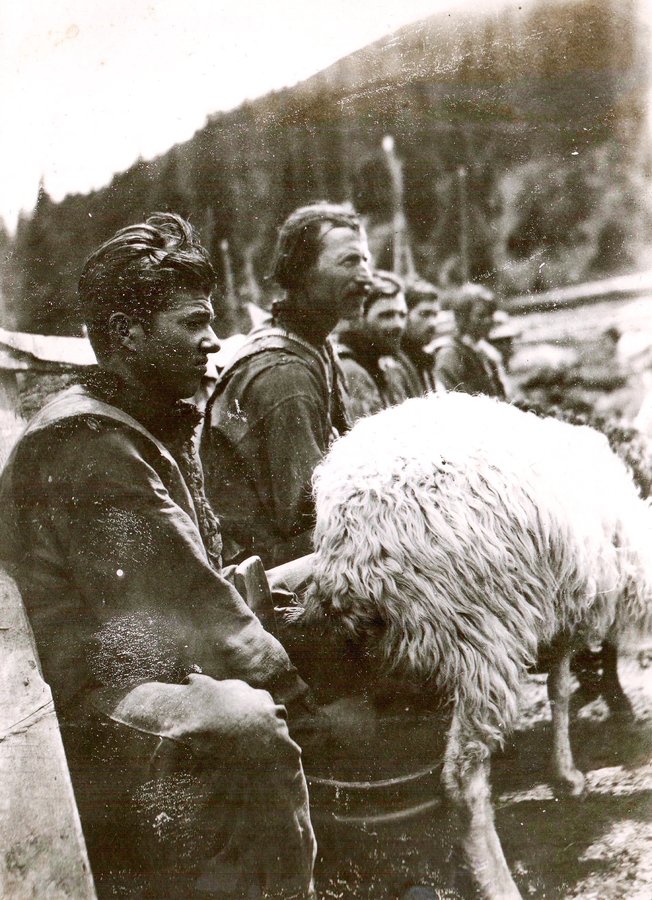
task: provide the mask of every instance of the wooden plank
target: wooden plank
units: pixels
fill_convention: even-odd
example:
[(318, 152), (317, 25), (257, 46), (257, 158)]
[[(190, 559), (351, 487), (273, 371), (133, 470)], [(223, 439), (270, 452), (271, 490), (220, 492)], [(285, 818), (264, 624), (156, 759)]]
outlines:
[(652, 272), (647, 271), (628, 275), (619, 276), (557, 288), (543, 292), (510, 297), (504, 303), (506, 309), (513, 314), (523, 314), (529, 312), (544, 312), (549, 310), (570, 309), (597, 302), (633, 297), (652, 292)]
[(9, 348), (20, 355), (27, 354), (32, 360), (77, 366), (93, 366), (98, 363), (88, 337), (82, 337), (49, 335), (15, 332), (0, 328), (0, 346)]
[(21, 900), (31, 898), (73, 898), (77, 900), (92, 900), (96, 897), (85, 845), (50, 691), (40, 674), (32, 636), (16, 584), (0, 568), (0, 897)]

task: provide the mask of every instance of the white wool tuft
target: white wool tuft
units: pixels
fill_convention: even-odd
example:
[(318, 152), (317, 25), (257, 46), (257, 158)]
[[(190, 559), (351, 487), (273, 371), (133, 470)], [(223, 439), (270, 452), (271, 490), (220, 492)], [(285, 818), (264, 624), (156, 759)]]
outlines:
[(314, 475), (316, 510), (314, 590), (307, 601), (307, 616), (330, 618), (357, 639), (372, 642), (388, 665), (432, 683), (436, 689), (455, 699), (463, 722), (485, 740), (498, 742), (514, 722), (524, 670), (536, 657), (538, 647), (566, 629), (591, 641), (632, 623), (649, 628), (652, 591), (652, 513), (640, 498), (623, 464), (611, 451), (605, 437), (591, 429), (540, 418), (493, 399), (452, 393), (411, 400), (358, 422), (350, 433), (337, 441)]

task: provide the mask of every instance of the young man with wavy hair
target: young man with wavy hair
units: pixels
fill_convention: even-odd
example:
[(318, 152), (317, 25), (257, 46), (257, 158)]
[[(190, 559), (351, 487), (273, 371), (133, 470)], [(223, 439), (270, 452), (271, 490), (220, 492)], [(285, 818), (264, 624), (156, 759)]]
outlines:
[(51, 687), (99, 895), (190, 897), (310, 896), (315, 849), (299, 748), (289, 736), (284, 705), (301, 711), (307, 690), (280, 644), (260, 623), (222, 573), (220, 527), (204, 497), (202, 474), (192, 446), (198, 413), (185, 399), (197, 391), (209, 354), (217, 349), (210, 294), (215, 280), (209, 257), (188, 222), (173, 214), (154, 214), (142, 223), (120, 230), (87, 260), (79, 284), (80, 304), (100, 366), (85, 382), (58, 395), (37, 414), (18, 443), (0, 480), (2, 556), (19, 583), (35, 636), (45, 678)]

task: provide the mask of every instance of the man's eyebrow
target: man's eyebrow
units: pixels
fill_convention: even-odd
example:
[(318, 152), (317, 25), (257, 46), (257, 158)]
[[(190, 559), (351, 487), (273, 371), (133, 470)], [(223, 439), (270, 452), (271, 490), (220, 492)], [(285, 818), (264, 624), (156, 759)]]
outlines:
[(215, 314), (213, 308), (209, 308), (205, 306), (199, 306), (185, 311), (185, 318), (199, 318), (208, 317), (211, 322), (215, 320)]
[(360, 249), (350, 248), (344, 248), (339, 252), (338, 257), (339, 259), (343, 259), (352, 256), (358, 257), (362, 259), (367, 259), (369, 254), (363, 253)]

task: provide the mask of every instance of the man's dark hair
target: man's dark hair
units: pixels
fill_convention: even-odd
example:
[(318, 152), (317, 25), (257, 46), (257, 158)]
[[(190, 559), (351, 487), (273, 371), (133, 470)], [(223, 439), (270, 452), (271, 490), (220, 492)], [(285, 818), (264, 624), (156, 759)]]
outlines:
[(367, 293), (363, 302), (363, 315), (367, 314), (372, 306), (378, 301), (382, 299), (394, 297), (405, 290), (404, 283), (401, 278), (394, 273), (382, 270), (375, 270), (372, 274), (372, 281)]
[(423, 302), (433, 302), (438, 300), (438, 290), (432, 283), (420, 278), (412, 278), (407, 282), (405, 294), (407, 306), (409, 311), (413, 310), (417, 305)]
[(78, 290), (82, 313), (92, 346), (100, 358), (109, 352), (111, 338), (109, 324), (112, 313), (122, 312), (145, 323), (157, 312), (165, 308), (171, 293), (180, 290), (199, 290), (209, 295), (215, 285), (215, 274), (208, 254), (191, 225), (178, 215), (170, 213), (153, 213), (144, 222), (123, 228), (98, 248), (87, 260), (81, 273)]
[(496, 298), (492, 291), (480, 284), (467, 283), (461, 289), (451, 304), (455, 319), (456, 326), (460, 331), (464, 332), (468, 325), (473, 309), (480, 304), (488, 306), (492, 312), (496, 310), (497, 306)]
[(304, 285), (306, 276), (316, 263), (320, 252), (323, 225), (329, 225), (329, 229), (341, 227), (360, 232), (362, 227), (360, 219), (353, 209), (347, 206), (321, 201), (297, 209), (286, 219), (279, 231), (270, 277), (290, 295), (301, 289)]

